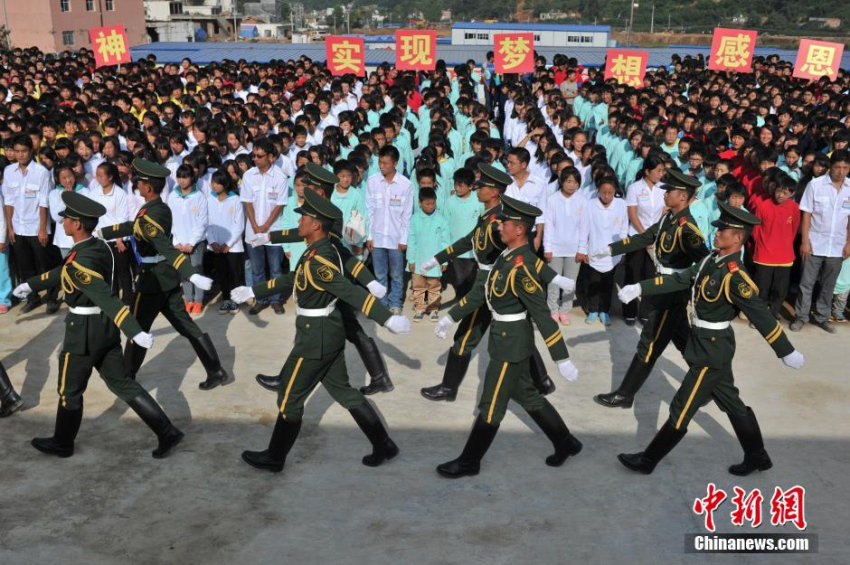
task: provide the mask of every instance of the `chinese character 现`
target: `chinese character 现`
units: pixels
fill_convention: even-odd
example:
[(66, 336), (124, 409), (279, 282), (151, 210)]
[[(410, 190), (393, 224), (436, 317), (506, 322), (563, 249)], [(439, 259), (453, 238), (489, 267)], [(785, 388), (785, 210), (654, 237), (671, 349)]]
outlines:
[(401, 47), (402, 51), (400, 59), (410, 65), (415, 65), (419, 64), (426, 65), (431, 65), (433, 62), (430, 39), (429, 35), (409, 35), (401, 37)]

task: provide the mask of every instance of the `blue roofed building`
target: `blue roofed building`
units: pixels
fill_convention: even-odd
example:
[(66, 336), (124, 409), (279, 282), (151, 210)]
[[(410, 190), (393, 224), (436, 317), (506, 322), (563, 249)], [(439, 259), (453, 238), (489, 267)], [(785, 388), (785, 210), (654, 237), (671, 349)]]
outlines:
[(493, 36), (498, 33), (532, 32), (534, 36), (534, 47), (608, 47), (612, 27), (605, 25), (550, 24), (515, 23), (495, 22), (457, 22), (452, 25), (451, 45), (493, 45)]

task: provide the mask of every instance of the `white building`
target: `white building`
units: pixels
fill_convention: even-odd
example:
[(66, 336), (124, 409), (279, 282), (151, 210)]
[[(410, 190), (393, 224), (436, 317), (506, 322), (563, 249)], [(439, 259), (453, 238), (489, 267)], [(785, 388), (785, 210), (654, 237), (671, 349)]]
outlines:
[(203, 29), (208, 37), (220, 35), (231, 38), (233, 31), (233, 10), (235, 6), (236, 0), (205, 0), (200, 4), (195, 5), (181, 0), (144, 0), (147, 33), (152, 41), (194, 41), (197, 28)]
[(452, 45), (493, 45), (494, 34), (501, 33), (534, 32), (534, 46), (545, 47), (607, 47), (611, 31), (610, 26), (603, 26), (567, 24), (534, 24), (512, 23), (457, 22), (452, 27)]

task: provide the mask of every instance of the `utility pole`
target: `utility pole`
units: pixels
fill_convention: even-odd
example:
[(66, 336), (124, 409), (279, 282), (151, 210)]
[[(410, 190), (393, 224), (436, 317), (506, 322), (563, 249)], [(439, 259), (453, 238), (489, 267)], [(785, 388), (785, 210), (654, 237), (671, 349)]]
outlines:
[(346, 26), (347, 34), (350, 34), (350, 12), (351, 10), (349, 6), (345, 6), (346, 20)]
[(234, 42), (238, 42), (237, 19), (237, 4), (234, 0), (232, 11), (233, 9), (233, 38)]
[(650, 34), (654, 33), (654, 18), (655, 6), (653, 3), (652, 7), (651, 16), (651, 21)]
[(630, 10), (629, 23), (627, 33), (627, 46), (631, 46), (631, 36), (633, 24), (634, 13), (634, 9), (637, 5), (634, 0), (630, 0)]

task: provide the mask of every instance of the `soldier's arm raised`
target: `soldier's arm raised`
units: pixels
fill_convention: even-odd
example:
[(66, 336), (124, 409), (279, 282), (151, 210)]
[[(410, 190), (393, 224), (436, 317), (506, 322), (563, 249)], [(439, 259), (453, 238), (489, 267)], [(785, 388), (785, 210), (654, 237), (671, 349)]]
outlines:
[(104, 312), (127, 337), (132, 338), (143, 332), (142, 328), (131, 312), (129, 306), (122, 304), (120, 300), (112, 294), (110, 285), (106, 283), (101, 274), (73, 261), (67, 268), (63, 277), (63, 288), (67, 288), (69, 284), (82, 293)]
[(316, 288), (326, 291), (355, 308), (371, 319), (383, 326), (392, 315), (390, 311), (378, 301), (375, 297), (362, 288), (353, 284), (344, 277), (338, 266), (317, 254), (309, 262), (309, 268), (306, 274), (309, 283)]
[(631, 236), (610, 244), (609, 246), (612, 255), (619, 255), (642, 249), (654, 243), (657, 234), (660, 227), (660, 221), (648, 228), (642, 233)]
[(728, 297), (734, 305), (742, 311), (763, 337), (774, 351), (778, 357), (785, 357), (793, 352), (794, 348), (778, 321), (773, 316), (766, 302), (759, 296), (757, 286), (744, 271), (739, 271), (732, 276), (728, 289)]
[(151, 243), (159, 255), (165, 257), (167, 263), (177, 270), (183, 279), (189, 279), (192, 275), (196, 274), (188, 255), (176, 249), (173, 245), (170, 235), (166, 234), (160, 225), (146, 215), (139, 219), (145, 241)]
[(100, 237), (105, 240), (111, 240), (126, 237), (133, 235), (134, 221), (129, 221), (117, 224), (99, 229), (99, 233)]
[(546, 293), (543, 287), (532, 275), (525, 266), (515, 272), (512, 288), (534, 322), (543, 338), (552, 359), (558, 363), (569, 358), (568, 350), (558, 325), (551, 317), (546, 300)]
[(59, 266), (44, 273), (29, 278), (26, 282), (30, 286), (31, 291), (36, 292), (49, 289), (59, 285), (60, 281), (60, 277), (63, 266)]

